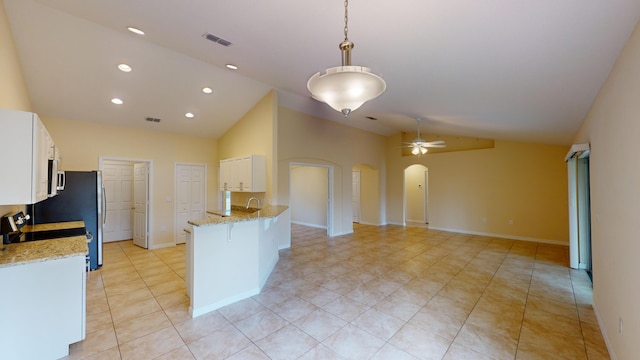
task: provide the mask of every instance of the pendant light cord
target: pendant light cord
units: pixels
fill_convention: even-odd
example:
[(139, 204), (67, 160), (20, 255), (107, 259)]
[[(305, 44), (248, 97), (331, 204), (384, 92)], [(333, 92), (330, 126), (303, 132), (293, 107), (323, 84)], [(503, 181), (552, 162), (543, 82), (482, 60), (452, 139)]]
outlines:
[(345, 8), (345, 12), (344, 19), (345, 24), (344, 29), (345, 41), (348, 41), (348, 0), (345, 0), (344, 4)]

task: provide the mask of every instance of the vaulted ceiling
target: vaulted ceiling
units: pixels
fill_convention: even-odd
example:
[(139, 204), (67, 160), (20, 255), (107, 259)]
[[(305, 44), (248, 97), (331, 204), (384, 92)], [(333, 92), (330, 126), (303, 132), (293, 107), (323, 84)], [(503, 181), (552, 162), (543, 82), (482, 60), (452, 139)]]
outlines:
[[(352, 64), (367, 66), (387, 81), (387, 91), (346, 118), (311, 98), (305, 86), (310, 75), (341, 63), (338, 45), (344, 38), (344, 1), (250, 0), (108, 0), (3, 0), (19, 54), (34, 110), (43, 116), (101, 122), (218, 138), (272, 88), (278, 90), (281, 105), (317, 116), (384, 135), (416, 129), (415, 117), (423, 118), (422, 132), (569, 145), (640, 17), (640, 2), (632, 0), (525, 0), (397, 1), (355, 0), (349, 1), (349, 39), (355, 43)], [(204, 38), (208, 32), (233, 43), (228, 48)], [(116, 69), (118, 64), (127, 63), (134, 69), (127, 74)], [(126, 30), (130, 25), (146, 31), (143, 37)], [(116, 96), (125, 102), (117, 107), (109, 101)], [(224, 68), (229, 62), (240, 67), (235, 71)], [(212, 95), (200, 92), (204, 86), (214, 89)], [(161, 119), (159, 123), (145, 121), (146, 116)], [(184, 116), (188, 111), (196, 115), (191, 119)]]

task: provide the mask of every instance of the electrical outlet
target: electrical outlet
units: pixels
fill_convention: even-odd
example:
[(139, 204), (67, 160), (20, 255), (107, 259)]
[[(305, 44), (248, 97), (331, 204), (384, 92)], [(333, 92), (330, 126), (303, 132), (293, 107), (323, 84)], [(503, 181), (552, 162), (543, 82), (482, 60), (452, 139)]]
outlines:
[(482, 219), (482, 222), (485, 223), (487, 222), (487, 218), (486, 217)]
[(511, 218), (508, 222), (509, 225), (513, 225), (514, 222)]

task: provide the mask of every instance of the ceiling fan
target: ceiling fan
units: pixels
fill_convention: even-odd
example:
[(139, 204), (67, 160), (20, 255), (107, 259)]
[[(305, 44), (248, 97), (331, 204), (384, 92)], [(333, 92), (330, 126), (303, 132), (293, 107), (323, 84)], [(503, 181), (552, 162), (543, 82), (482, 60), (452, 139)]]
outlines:
[(411, 148), (411, 153), (414, 155), (426, 154), (428, 152), (428, 148), (442, 148), (446, 147), (445, 141), (443, 140), (428, 141), (424, 140), (420, 137), (420, 124), (422, 119), (418, 117), (416, 120), (418, 124), (418, 137), (411, 142), (405, 142), (406, 146)]

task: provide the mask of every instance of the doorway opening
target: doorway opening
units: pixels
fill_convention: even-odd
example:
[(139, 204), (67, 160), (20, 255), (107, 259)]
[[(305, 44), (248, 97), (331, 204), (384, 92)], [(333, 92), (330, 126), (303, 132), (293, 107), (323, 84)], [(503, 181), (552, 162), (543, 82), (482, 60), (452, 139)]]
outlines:
[(354, 223), (360, 223), (361, 219), (361, 171), (356, 169), (352, 170), (352, 217)]
[(121, 158), (99, 157), (99, 168), (102, 172), (105, 191), (106, 207), (104, 229), (104, 242), (118, 241), (132, 239), (135, 245), (145, 248), (149, 248), (151, 208), (150, 203), (152, 162), (151, 160)]
[(362, 163), (352, 167), (352, 222), (363, 225), (381, 226), (384, 215), (384, 209), (381, 205), (380, 178), (379, 170), (371, 165)]
[(570, 243), (570, 266), (573, 268), (586, 270), (590, 278), (592, 278), (593, 269), (592, 262), (591, 227), (590, 192), (589, 163), (590, 151), (589, 144), (573, 145), (566, 158), (568, 168), (569, 194), (569, 221)]
[(333, 236), (332, 205), (333, 193), (333, 167), (324, 165), (297, 163), (290, 163), (289, 170), (289, 204), (291, 216), (291, 223), (319, 228), (326, 229), (328, 236)]
[(405, 226), (415, 226), (426, 227), (429, 223), (428, 200), (428, 169), (424, 166), (419, 164), (415, 164), (408, 167), (404, 170), (404, 195), (403, 218)]

